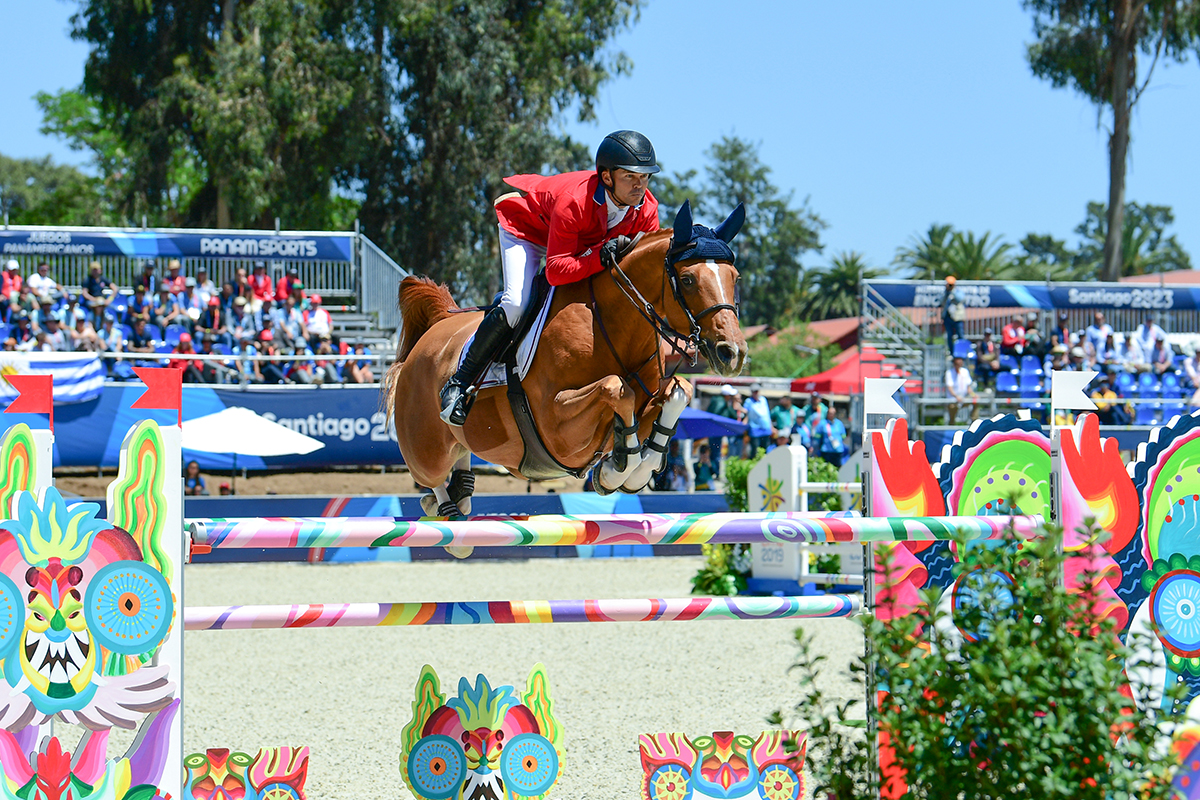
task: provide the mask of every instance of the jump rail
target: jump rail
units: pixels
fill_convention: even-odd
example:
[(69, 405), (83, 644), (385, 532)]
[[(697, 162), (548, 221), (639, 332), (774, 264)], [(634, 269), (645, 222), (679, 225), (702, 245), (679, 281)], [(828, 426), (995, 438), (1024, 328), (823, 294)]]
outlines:
[(760, 619), (815, 619), (853, 616), (861, 611), (861, 598), (855, 595), (826, 595), (810, 597), (715, 597), (672, 599), (513, 601), (486, 602), (425, 602), (275, 605), (215, 607), (189, 607), (184, 610), (185, 630), (271, 629), (398, 626), (624, 622), (683, 622), (713, 619), (743, 620)]
[(876, 518), (799, 512), (777, 513), (662, 514), (573, 516), (559, 515), (458, 518), (251, 518), (195, 519), (186, 522), (193, 545), (208, 549), (261, 548), (495, 546), (558, 546), (620, 544), (675, 544), (808, 542), (849, 543), (953, 539), (961, 530), (974, 539), (1000, 538), (1010, 528), (1018, 535), (1030, 534), (1041, 521), (1039, 517), (938, 517)]

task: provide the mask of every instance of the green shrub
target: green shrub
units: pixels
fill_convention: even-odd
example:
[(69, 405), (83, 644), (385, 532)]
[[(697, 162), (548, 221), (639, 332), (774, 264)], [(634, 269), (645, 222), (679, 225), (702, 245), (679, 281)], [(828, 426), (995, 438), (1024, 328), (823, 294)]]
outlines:
[[(1069, 594), (1061, 578), (1067, 555), (1060, 554), (1061, 531), (1051, 529), (1029, 542), (957, 543), (963, 556), (953, 573), (961, 583), (954, 620), (938, 608), (933, 592), (925, 595), (926, 605), (915, 613), (886, 623), (870, 615), (861, 618), (868, 645), (867, 664), (890, 694), (878, 713), (878, 724), (892, 735), (895, 755), (906, 772), (910, 798), (1096, 798), (1172, 798), (1168, 776), (1173, 760), (1158, 724), (1168, 729), (1180, 715), (1148, 712), (1145, 696), (1136, 703), (1122, 691), (1128, 647), (1119, 640), (1112, 620), (1097, 622), (1091, 611), (1095, 593)], [(796, 664), (804, 698), (794, 711), (809, 732), (809, 766), (815, 797), (844, 800), (872, 797), (867, 771), (869, 750), (852, 708), (861, 701), (831, 702), (817, 682), (823, 657), (814, 655), (810, 639), (797, 630), (800, 655)], [(865, 669), (861, 663), (853, 670), (861, 687)], [(1182, 684), (1171, 690), (1171, 697), (1182, 698), (1186, 689)], [(960, 631), (978, 632), (977, 640), (961, 638)], [(778, 711), (772, 720), (781, 725), (784, 716)]]
[[(700, 571), (692, 578), (693, 594), (724, 596), (734, 596), (745, 590), (751, 566), (751, 554), (749, 545), (735, 544), (706, 544), (701, 546), (705, 561)], [(724, 480), (726, 501), (730, 511), (748, 511), (748, 476), (755, 465), (766, 452), (760, 448), (753, 458), (732, 457), (726, 460)]]
[[(808, 480), (814, 482), (838, 482), (840, 478), (837, 469), (830, 463), (819, 457), (810, 457), (808, 461)], [(809, 494), (808, 505), (809, 511), (843, 511), (841, 497), (836, 493)]]

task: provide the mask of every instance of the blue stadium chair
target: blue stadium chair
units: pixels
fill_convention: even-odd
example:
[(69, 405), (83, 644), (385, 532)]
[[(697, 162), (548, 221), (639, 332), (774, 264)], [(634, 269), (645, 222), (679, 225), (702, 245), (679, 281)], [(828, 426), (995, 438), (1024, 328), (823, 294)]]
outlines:
[(1042, 412), (1045, 408), (1044, 403), (1040, 401), (1043, 393), (1041, 389), (1025, 389), (1023, 388), (1020, 393), (1021, 398), (1028, 401), (1031, 400), (1037, 402), (1023, 402), (1021, 406), (1036, 412)]
[(166, 327), (165, 332), (165, 342), (173, 346), (179, 343), (181, 335), (188, 330), (182, 325), (171, 324)]
[(1121, 371), (1116, 373), (1115, 386), (1117, 393), (1122, 396), (1132, 396), (1134, 393), (1136, 382), (1133, 376), (1127, 372)]
[(0, 342), (1, 342), (7, 339), (11, 333), (12, 329), (12, 325), (5, 323), (0, 323)]
[(1019, 384), (1022, 391), (1031, 390), (1042, 391), (1043, 386), (1040, 372), (1036, 373), (1022, 371), (1019, 375)]
[(996, 376), (996, 392), (1006, 394), (1016, 394), (1020, 389), (1017, 376), (1010, 372), (999, 372)]
[(1162, 414), (1161, 419), (1164, 424), (1169, 421), (1172, 417), (1185, 415), (1187, 412), (1183, 403), (1176, 402), (1162, 404)]
[(124, 295), (118, 294), (108, 306), (108, 310), (112, 312), (118, 319), (124, 316), (129, 304), (129, 298)]
[(1016, 371), (1019, 369), (1019, 365), (1018, 361), (1014, 356), (1003, 354), (999, 355), (999, 363), (1001, 370)]
[(1042, 365), (1036, 356), (1032, 355), (1025, 355), (1021, 358), (1020, 365), (1020, 370), (1022, 374), (1032, 374), (1040, 376), (1044, 374), (1044, 370)]
[(232, 349), (227, 345), (220, 343), (214, 343), (212, 346), (212, 352), (215, 354), (228, 356), (232, 355)]
[(1161, 375), (1161, 385), (1162, 397), (1165, 399), (1177, 399), (1182, 397), (1183, 393), (1179, 377), (1176, 373), (1168, 372)]
[(164, 338), (162, 330), (156, 324), (146, 324), (145, 329), (145, 333), (154, 341), (163, 342)]
[(1158, 380), (1152, 373), (1144, 372), (1137, 375), (1137, 380), (1140, 390), (1146, 390), (1158, 384)]
[(1141, 403), (1136, 405), (1135, 424), (1142, 425), (1157, 425), (1161, 421), (1160, 417), (1162, 408), (1160, 403)]
[(974, 349), (970, 341), (960, 338), (955, 341), (953, 356), (972, 360), (975, 356)]
[(156, 345), (155, 352), (162, 354), (167, 354), (173, 352), (174, 346), (166, 342)]

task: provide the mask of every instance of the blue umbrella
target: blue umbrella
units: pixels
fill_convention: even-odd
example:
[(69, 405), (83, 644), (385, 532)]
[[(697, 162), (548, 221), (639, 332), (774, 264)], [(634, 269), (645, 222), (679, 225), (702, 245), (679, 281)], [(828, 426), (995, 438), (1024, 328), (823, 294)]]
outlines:
[(740, 436), (746, 432), (748, 426), (733, 419), (689, 407), (684, 409), (679, 421), (674, 438), (681, 439), (697, 439), (726, 436)]

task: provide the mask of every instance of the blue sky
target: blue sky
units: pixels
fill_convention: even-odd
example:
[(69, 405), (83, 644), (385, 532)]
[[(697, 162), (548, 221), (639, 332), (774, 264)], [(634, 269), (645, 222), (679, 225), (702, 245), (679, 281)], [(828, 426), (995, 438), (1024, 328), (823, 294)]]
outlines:
[[(838, 251), (859, 250), (876, 266), (888, 267), (897, 248), (938, 221), (1016, 241), (1028, 232), (1045, 232), (1073, 242), (1088, 201), (1107, 199), (1107, 132), (1097, 126), (1096, 109), (1070, 90), (1056, 90), (1031, 75), (1023, 53), (1032, 36), (1031, 19), (1018, 2), (817, 3), (799, 0), (734, 3), (705, 0), (649, 0), (638, 23), (613, 42), (635, 62), (632, 75), (612, 80), (602, 91), (595, 124), (567, 123), (568, 132), (594, 143), (610, 130), (630, 126), (649, 135), (668, 170), (702, 169), (705, 150), (721, 136), (734, 134), (758, 143), (776, 184), (804, 199), (828, 222), (824, 254), (807, 256), (807, 264), (816, 266)], [(1195, 144), (1200, 130), (1200, 70), (1194, 57), (1183, 65), (1160, 65), (1134, 116), (1126, 197), (1174, 207), (1176, 234), (1200, 267), (1200, 165)], [(54, 0), (0, 2), (0, 29), (6, 30), (7, 77), (0, 87), (4, 110), (0, 151), (10, 156), (51, 156), (77, 164), (82, 156), (38, 132), (40, 117), (31, 95), (78, 84), (87, 50), (66, 35), (75, 4)]]

